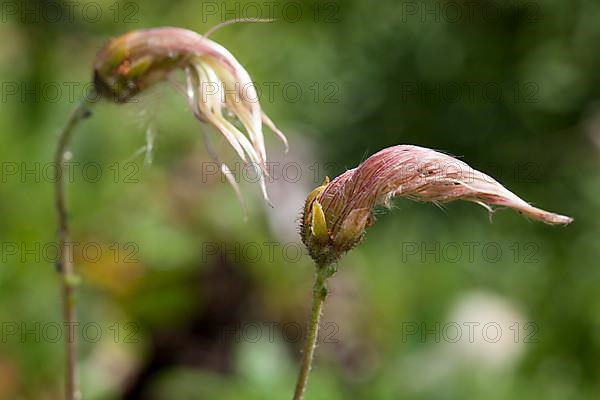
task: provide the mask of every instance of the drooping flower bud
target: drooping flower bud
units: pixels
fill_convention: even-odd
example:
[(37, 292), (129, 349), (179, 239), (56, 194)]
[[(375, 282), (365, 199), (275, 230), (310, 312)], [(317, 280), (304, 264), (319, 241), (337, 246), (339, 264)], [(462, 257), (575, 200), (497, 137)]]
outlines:
[(420, 201), (444, 203), (456, 200), (464, 200), (480, 204), (493, 213), (492, 205), (509, 207), (531, 218), (553, 225), (566, 225), (572, 222), (572, 218), (549, 212), (532, 206), (508, 190), (492, 178), (457, 159), (430, 149), (411, 145), (398, 145), (383, 150), (370, 157), (358, 167), (347, 171), (330, 182), (327, 180), (307, 197), (301, 224), (301, 236), (312, 258), (320, 265), (328, 265), (334, 263), (346, 252), (361, 241), (366, 228), (373, 223), (372, 208), (378, 205), (388, 205), (391, 198), (398, 196)]
[[(158, 82), (165, 80), (175, 70), (183, 70), (187, 77), (186, 94), (189, 105), (197, 119), (210, 124), (222, 134), (243, 161), (257, 166), (266, 176), (266, 153), (262, 128), (263, 124), (269, 127), (284, 143), (287, 149), (287, 141), (284, 135), (262, 111), (254, 85), (248, 73), (228, 50), (217, 43), (190, 30), (170, 27), (132, 31), (111, 40), (98, 52), (94, 65), (94, 82), (96, 91), (103, 97), (116, 102), (124, 102)], [(243, 126), (243, 131), (235, 126), (236, 121)], [(261, 185), (266, 198), (263, 178)]]

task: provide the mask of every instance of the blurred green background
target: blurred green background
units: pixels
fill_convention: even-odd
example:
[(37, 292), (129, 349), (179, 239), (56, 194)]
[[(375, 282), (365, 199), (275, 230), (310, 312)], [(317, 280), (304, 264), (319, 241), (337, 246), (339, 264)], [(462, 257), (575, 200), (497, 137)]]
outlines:
[[(600, 397), (600, 169), (600, 51), (600, 3), (591, 0), (503, 1), (169, 1), (136, 2), (105, 0), (71, 2), (3, 1), (0, 27), (1, 135), (0, 233), (2, 264), (0, 271), (0, 399), (60, 399), (64, 361), (60, 290), (53, 262), (56, 257), (52, 156), (60, 128), (89, 85), (95, 52), (108, 38), (132, 29), (172, 25), (203, 32), (226, 19), (245, 17), (279, 18), (274, 24), (238, 24), (218, 31), (213, 38), (234, 53), (258, 84), (262, 106), (291, 140), (289, 155), (269, 132), (265, 135), (274, 173), (268, 188), (276, 208), (267, 207), (224, 141), (211, 131), (217, 149), (238, 173), (249, 211), (247, 223), (230, 186), (213, 170), (199, 127), (176, 88), (180, 75), (127, 105), (99, 104), (73, 140), (69, 194), (76, 263), (83, 279), (78, 295), (81, 381), (85, 399), (291, 399), (310, 300), (313, 267), (297, 237), (297, 220), (306, 194), (326, 176), (335, 176), (386, 146), (407, 143), (448, 151), (494, 177), (532, 204), (576, 218), (566, 229), (531, 222), (508, 210), (496, 213), (491, 224), (485, 210), (470, 203), (452, 203), (443, 208), (401, 200), (369, 230), (364, 243), (341, 260), (325, 309), (322, 336), (306, 399), (592, 399)], [(142, 150), (152, 142), (151, 154)]]

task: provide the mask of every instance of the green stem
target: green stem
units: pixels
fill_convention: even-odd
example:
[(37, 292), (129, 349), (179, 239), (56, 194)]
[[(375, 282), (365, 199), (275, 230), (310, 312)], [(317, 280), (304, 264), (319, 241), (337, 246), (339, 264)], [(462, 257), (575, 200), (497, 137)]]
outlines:
[(318, 337), (319, 323), (322, 312), (323, 305), (327, 295), (326, 281), (331, 274), (328, 267), (317, 267), (313, 289), (313, 302), (306, 341), (304, 346), (303, 355), (293, 399), (296, 400), (302, 400), (311, 369), (315, 349)]
[(87, 98), (82, 101), (71, 115), (60, 136), (54, 160), (58, 170), (58, 175), (55, 184), (55, 204), (58, 216), (58, 233), (59, 245), (61, 250), (57, 264), (57, 268), (62, 277), (63, 303), (63, 309), (65, 324), (68, 331), (66, 338), (65, 399), (70, 400), (79, 400), (81, 397), (78, 385), (77, 362), (77, 343), (75, 331), (77, 320), (75, 301), (75, 287), (77, 280), (74, 270), (72, 248), (70, 244), (68, 218), (65, 189), (64, 170), (67, 150), (75, 129), (83, 119), (89, 115), (89, 107), (91, 103)]

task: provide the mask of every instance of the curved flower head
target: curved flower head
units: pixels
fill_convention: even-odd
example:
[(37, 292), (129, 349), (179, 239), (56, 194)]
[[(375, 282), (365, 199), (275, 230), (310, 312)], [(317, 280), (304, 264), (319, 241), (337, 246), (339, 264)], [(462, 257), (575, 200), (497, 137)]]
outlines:
[[(244, 162), (253, 164), (262, 170), (263, 178), (266, 173), (266, 153), (262, 128), (264, 123), (287, 145), (287, 140), (261, 109), (256, 90), (248, 73), (229, 51), (217, 43), (192, 31), (179, 28), (165, 27), (161, 28), (132, 31), (111, 40), (98, 52), (94, 65), (94, 80), (96, 91), (102, 96), (115, 102), (124, 102), (158, 82), (165, 80), (175, 70), (183, 70), (186, 75), (186, 95), (191, 110), (200, 121), (209, 123), (222, 134)], [(229, 170), (219, 161), (223, 170)], [(244, 129), (237, 128), (236, 123), (240, 124)], [(264, 178), (262, 184), (264, 191)]]
[(460, 160), (430, 149), (411, 145), (398, 145), (383, 150), (370, 157), (358, 167), (347, 171), (330, 182), (326, 179), (322, 186), (315, 189), (307, 198), (301, 223), (301, 236), (311, 255), (319, 265), (327, 265), (336, 261), (346, 252), (360, 242), (367, 227), (373, 223), (372, 208), (378, 205), (388, 205), (391, 198), (398, 196), (420, 201), (444, 203), (456, 200), (464, 200), (480, 204), (493, 213), (492, 205), (509, 207), (531, 218), (553, 225), (568, 225), (573, 218), (552, 213), (532, 206), (508, 190), (488, 175), (474, 169)]

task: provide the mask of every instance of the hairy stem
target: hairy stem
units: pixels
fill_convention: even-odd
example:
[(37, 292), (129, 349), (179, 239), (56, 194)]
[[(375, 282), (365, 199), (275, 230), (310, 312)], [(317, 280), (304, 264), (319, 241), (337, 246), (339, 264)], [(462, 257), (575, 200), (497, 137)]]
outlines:
[(58, 170), (57, 179), (55, 183), (55, 202), (58, 218), (58, 238), (61, 251), (57, 263), (57, 270), (62, 276), (63, 306), (64, 319), (68, 332), (66, 338), (65, 400), (79, 400), (81, 397), (78, 385), (77, 362), (77, 343), (75, 330), (77, 319), (75, 301), (75, 289), (77, 278), (74, 270), (72, 248), (70, 244), (67, 206), (66, 201), (64, 172), (67, 150), (75, 129), (81, 121), (89, 115), (90, 102), (86, 97), (79, 105), (71, 115), (67, 123), (61, 132), (54, 160)]
[(296, 400), (302, 400), (312, 366), (313, 359), (318, 337), (319, 324), (324, 302), (327, 296), (326, 282), (331, 273), (328, 267), (322, 267), (318, 266), (315, 275), (315, 279), (313, 289), (313, 301), (307, 336), (303, 352), (303, 356), (298, 376), (297, 382), (293, 399)]

